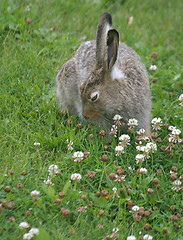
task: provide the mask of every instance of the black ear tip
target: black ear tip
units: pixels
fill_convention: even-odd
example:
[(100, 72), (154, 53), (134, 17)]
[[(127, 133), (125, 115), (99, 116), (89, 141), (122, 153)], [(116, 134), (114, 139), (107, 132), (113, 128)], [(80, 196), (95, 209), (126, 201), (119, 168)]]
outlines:
[(104, 13), (103, 14), (104, 17), (111, 26), (112, 24), (112, 17), (110, 13), (106, 12)]

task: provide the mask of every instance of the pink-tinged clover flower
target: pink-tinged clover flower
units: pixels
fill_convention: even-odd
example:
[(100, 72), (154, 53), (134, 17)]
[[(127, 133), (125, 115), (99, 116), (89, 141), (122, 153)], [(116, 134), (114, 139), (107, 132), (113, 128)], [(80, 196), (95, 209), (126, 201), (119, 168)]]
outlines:
[(179, 105), (183, 106), (183, 94), (180, 95), (178, 100), (182, 102), (179, 103)]
[(178, 128), (177, 130), (176, 127), (171, 126), (170, 125), (169, 130), (172, 130), (172, 133), (171, 133), (169, 138), (168, 141), (171, 142), (175, 143), (180, 142), (178, 143), (182, 142), (182, 140), (179, 136), (181, 132)]
[(110, 133), (110, 137), (111, 136), (117, 137), (117, 126), (116, 125), (112, 125)]
[(151, 65), (149, 69), (152, 71), (155, 71), (157, 68), (157, 66), (155, 65)]
[(115, 148), (116, 156), (119, 156), (123, 154), (124, 152), (124, 147), (122, 146), (116, 146)]
[(21, 222), (19, 225), (19, 228), (22, 229), (26, 230), (30, 228), (30, 224), (28, 224), (28, 223), (24, 221), (25, 222)]
[(119, 139), (120, 142), (119, 145), (125, 147), (128, 145), (130, 145), (129, 141), (130, 143), (130, 136), (126, 134), (124, 134), (120, 136)]
[(173, 185), (172, 190), (177, 191), (179, 191), (181, 189), (180, 186), (182, 183), (181, 181), (177, 179), (178, 180), (173, 181)]
[(31, 196), (33, 197), (37, 197), (40, 193), (40, 191), (35, 190), (31, 192)]
[(68, 139), (66, 140), (68, 144), (67, 147), (68, 150), (73, 150), (73, 146), (72, 148), (73, 143), (70, 139), (70, 142)]
[(49, 186), (53, 186), (54, 185), (51, 181), (50, 177), (48, 175), (48, 179), (43, 181), (45, 182), (44, 183), (49, 187)]
[(136, 240), (136, 237), (134, 236), (129, 236), (128, 235), (127, 240)]
[(136, 163), (138, 164), (142, 164), (144, 161), (144, 155), (142, 154), (137, 154), (136, 157)]
[(82, 176), (80, 174), (76, 173), (75, 173), (71, 175), (71, 180), (79, 182), (81, 180)]
[(145, 168), (140, 168), (139, 171), (140, 174), (147, 174), (147, 169)]
[(150, 235), (146, 234), (143, 236), (143, 240), (153, 240), (153, 237)]
[(82, 162), (82, 161), (84, 158), (84, 153), (80, 151), (76, 151), (78, 152), (75, 152), (73, 156), (74, 162)]
[(159, 130), (160, 128), (161, 125), (162, 127), (162, 122), (161, 118), (153, 118), (151, 122), (152, 124), (153, 129), (155, 130)]
[(58, 166), (53, 164), (54, 165), (50, 165), (48, 170), (50, 175), (57, 175), (60, 171), (58, 168)]
[(138, 119), (137, 121), (134, 117), (133, 119), (129, 119), (128, 124), (129, 127), (134, 128), (132, 127), (138, 126)]

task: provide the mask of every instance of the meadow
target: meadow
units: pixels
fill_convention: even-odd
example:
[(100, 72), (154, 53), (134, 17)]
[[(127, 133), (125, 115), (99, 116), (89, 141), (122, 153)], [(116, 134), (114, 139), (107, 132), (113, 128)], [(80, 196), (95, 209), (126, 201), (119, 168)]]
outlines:
[[(0, 131), (1, 135), (0, 146), (0, 240), (31, 239), (39, 240), (82, 239), (111, 239), (138, 240), (142, 239), (155, 240), (183, 240), (183, 105), (180, 97), (183, 92), (183, 0), (94, 0), (70, 0), (66, 1), (60, 0), (1, 0), (0, 9)], [(95, 39), (98, 20), (102, 12), (110, 12), (113, 18), (113, 25), (118, 31), (120, 35), (120, 41), (124, 42), (139, 54), (148, 71), (152, 95), (153, 108), (152, 113), (152, 134), (148, 139), (143, 135), (143, 131), (139, 132), (133, 127), (124, 135), (119, 122), (113, 122), (117, 125), (118, 131), (109, 143), (104, 130), (95, 125), (83, 124), (77, 116), (70, 116), (68, 112), (62, 111), (59, 107), (56, 96), (56, 87), (55, 78), (63, 63), (71, 57), (82, 42)], [(124, 148), (115, 148), (120, 145)], [(151, 68), (155, 65), (156, 69)]]

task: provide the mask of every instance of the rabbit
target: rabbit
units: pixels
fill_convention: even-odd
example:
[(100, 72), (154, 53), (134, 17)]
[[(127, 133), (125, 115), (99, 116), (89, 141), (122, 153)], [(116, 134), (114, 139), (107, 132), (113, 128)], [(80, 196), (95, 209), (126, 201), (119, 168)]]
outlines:
[(82, 119), (89, 120), (105, 128), (110, 130), (112, 124), (114, 124), (113, 119), (114, 115), (118, 114), (123, 118), (123, 122), (127, 123), (129, 119), (134, 118), (138, 120), (138, 129), (144, 128), (147, 135), (150, 135), (151, 107), (152, 109), (151, 96), (148, 75), (146, 69), (137, 53), (129, 47), (123, 43), (119, 42), (119, 34), (112, 26), (112, 18), (110, 13), (103, 13), (99, 20), (97, 31), (96, 40), (93, 40), (85, 42), (79, 47), (74, 56), (63, 65), (56, 78), (57, 88), (57, 95), (59, 103), (64, 110), (68, 109), (72, 116), (76, 114)]

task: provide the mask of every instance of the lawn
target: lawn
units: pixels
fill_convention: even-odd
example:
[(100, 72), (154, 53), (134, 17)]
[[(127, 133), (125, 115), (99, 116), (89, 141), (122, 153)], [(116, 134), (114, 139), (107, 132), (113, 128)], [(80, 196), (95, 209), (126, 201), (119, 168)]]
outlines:
[[(1, 166), (0, 171), (0, 240), (25, 239), (46, 240), (75, 239), (124, 239), (183, 240), (183, 134), (183, 109), (179, 97), (183, 92), (183, 0), (94, 0), (70, 0), (66, 1), (60, 0), (1, 0), (0, 11), (0, 127), (1, 134), (0, 147)], [(117, 29), (120, 35), (120, 41), (124, 42), (139, 54), (148, 71), (153, 101), (152, 118), (160, 118), (159, 122), (152, 124), (152, 134), (149, 140), (139, 133), (134, 128), (124, 136), (119, 125), (117, 135), (111, 138), (109, 143), (104, 131), (97, 126), (82, 123), (77, 116), (71, 116), (59, 108), (56, 96), (56, 87), (55, 78), (63, 63), (71, 57), (82, 42), (95, 39), (98, 20), (102, 12), (110, 12), (113, 18), (113, 27)], [(120, 144), (124, 146), (124, 152), (118, 152), (116, 147)], [(150, 70), (151, 65), (157, 65), (157, 70)], [(133, 22), (129, 22), (129, 17), (133, 17)], [(146, 154), (144, 148), (148, 149)]]

